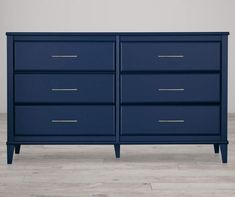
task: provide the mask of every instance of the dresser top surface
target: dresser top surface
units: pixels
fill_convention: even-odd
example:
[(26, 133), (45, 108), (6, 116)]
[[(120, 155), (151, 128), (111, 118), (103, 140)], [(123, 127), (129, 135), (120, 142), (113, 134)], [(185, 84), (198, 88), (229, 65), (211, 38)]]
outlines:
[(196, 35), (196, 36), (200, 35), (204, 36), (209, 35), (229, 35), (229, 32), (6, 32), (6, 35), (21, 36), (41, 36), (45, 35), (48, 36), (52, 35), (52, 36), (56, 35), (61, 36), (68, 36), (89, 35), (110, 35), (108, 36), (115, 35), (147, 35), (166, 36), (177, 36), (175, 35), (182, 36), (191, 36)]

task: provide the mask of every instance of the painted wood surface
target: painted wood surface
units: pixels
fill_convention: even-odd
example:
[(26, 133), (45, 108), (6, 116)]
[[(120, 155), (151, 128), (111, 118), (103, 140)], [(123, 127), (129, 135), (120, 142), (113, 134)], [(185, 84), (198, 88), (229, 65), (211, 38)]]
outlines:
[[(8, 137), (7, 141), (8, 153), (8, 163), (12, 163), (13, 153), (20, 153), (20, 144), (113, 144), (115, 149), (116, 157), (120, 157), (120, 144), (210, 144), (214, 146), (216, 153), (220, 147), (223, 162), (227, 163), (227, 42), (228, 32), (175, 32), (143, 33), (114, 32), (87, 33), (7, 32), (8, 46)], [(150, 122), (152, 116), (157, 116), (161, 122), (158, 126)], [(150, 110), (140, 110), (130, 113), (125, 109), (136, 109), (145, 108)], [(76, 121), (57, 124), (52, 120)], [(180, 122), (173, 122), (178, 115), (182, 115)], [(153, 93), (150, 89), (156, 87), (157, 94)], [(169, 115), (161, 119), (160, 114)], [(80, 117), (82, 121), (81, 125), (77, 124)], [(182, 123), (182, 127), (174, 123)], [(55, 115), (60, 117), (53, 119)], [(198, 109), (197, 113), (194, 109)]]

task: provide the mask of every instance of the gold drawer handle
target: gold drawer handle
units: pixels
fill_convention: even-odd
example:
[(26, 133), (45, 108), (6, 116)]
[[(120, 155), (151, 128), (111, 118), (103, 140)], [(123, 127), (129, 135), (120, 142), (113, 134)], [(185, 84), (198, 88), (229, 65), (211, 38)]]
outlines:
[(78, 91), (78, 89), (76, 88), (52, 88), (51, 91)]
[(79, 121), (77, 120), (73, 119), (75, 120), (69, 119), (55, 119), (50, 121), (53, 123), (76, 123)]
[(158, 120), (159, 123), (184, 123), (185, 121), (181, 119), (176, 119), (178, 120)]
[(78, 55), (53, 55), (50, 57), (55, 58), (78, 58)]
[(184, 58), (184, 55), (158, 55), (158, 58)]
[(186, 89), (182, 88), (159, 88), (158, 91), (183, 91)]

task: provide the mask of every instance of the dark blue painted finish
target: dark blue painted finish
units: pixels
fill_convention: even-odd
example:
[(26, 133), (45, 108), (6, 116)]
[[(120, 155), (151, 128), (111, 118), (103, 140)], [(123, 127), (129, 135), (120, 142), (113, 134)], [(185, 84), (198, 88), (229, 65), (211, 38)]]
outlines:
[(222, 161), (223, 163), (227, 163), (228, 158), (227, 154), (228, 150), (227, 149), (228, 147), (227, 146), (229, 145), (225, 144), (220, 144), (220, 146)]
[[(115, 105), (116, 119), (115, 125), (116, 131), (116, 143), (119, 144), (120, 142), (120, 37), (118, 34), (116, 37), (116, 66), (115, 81), (116, 79), (115, 88), (116, 92), (115, 96), (116, 101)], [(119, 158), (120, 156), (120, 147), (119, 149)]]
[(21, 146), (20, 144), (16, 144), (15, 147), (15, 154), (20, 154), (20, 150)]
[(8, 143), (14, 142), (14, 97), (14, 52), (14, 43), (13, 36), (8, 36), (7, 39), (7, 163), (11, 165), (14, 151), (14, 145)]
[[(219, 135), (220, 131), (220, 110), (219, 106), (125, 106), (121, 108), (121, 125), (122, 135), (155, 135), (162, 134), (160, 135), (179, 134), (188, 134), (186, 135), (195, 134), (208, 134)], [(166, 122), (171, 121), (173, 122)]]
[(225, 144), (229, 143), (226, 141), (221, 141), (220, 136), (221, 135), (208, 135), (198, 134), (192, 135), (194, 134), (189, 135), (185, 134), (181, 135), (179, 134), (163, 135), (157, 134), (159, 135), (144, 135), (141, 134), (137, 135), (122, 135), (120, 136), (120, 140), (121, 144), (212, 144), (217, 143), (221, 144)]
[[(68, 135), (80, 135), (89, 136), (94, 135), (98, 136), (107, 135), (115, 135), (115, 112), (113, 106), (87, 106), (82, 106), (15, 106), (15, 135)], [(57, 121), (72, 120), (78, 122), (59, 122)]]
[(11, 35), (18, 36), (28, 36), (26, 37), (33, 36), (71, 36), (69, 37), (78, 36), (84, 36), (82, 37), (90, 36), (88, 37), (94, 36), (99, 37), (106, 36), (104, 37), (120, 35), (121, 36), (131, 36), (133, 37), (141, 35), (144, 36), (190, 36), (202, 36), (200, 37), (207, 36), (214, 36), (229, 35), (229, 32), (6, 32), (6, 35), (11, 36)]
[(215, 153), (219, 153), (219, 144), (214, 144), (214, 151)]
[(111, 135), (103, 136), (105, 135), (99, 136), (95, 135), (91, 136), (76, 135), (63, 135), (57, 136), (59, 135), (54, 135), (48, 136), (50, 135), (36, 136), (31, 136), (33, 135), (27, 136), (23, 135), (25, 136), (19, 135), (21, 136), (16, 136), (13, 138), (16, 140), (12, 143), (8, 143), (11, 144), (16, 144), (14, 143), (23, 144), (113, 144), (111, 145), (115, 144), (116, 138), (116, 136), (115, 135)]
[[(125, 71), (134, 71), (138, 70), (142, 71), (151, 70), (189, 70), (220, 70), (220, 42), (121, 42), (121, 69)], [(174, 56), (181, 56), (179, 57), (172, 57)]]
[(121, 80), (121, 98), (123, 103), (140, 102), (144, 103), (149, 102), (220, 102), (220, 74), (169, 74), (147, 75), (140, 74), (134, 75), (127, 75), (122, 75)]
[[(114, 58), (115, 44), (114, 42), (45, 42), (15, 42), (15, 69), (18, 70), (114, 70), (115, 60)], [(64, 56), (78, 56), (76, 57), (62, 57)]]
[[(228, 95), (227, 91), (228, 83), (228, 43), (228, 37), (223, 35), (222, 37), (221, 44), (221, 57), (222, 55), (221, 62), (221, 66), (222, 70), (221, 75), (221, 116), (221, 140), (227, 140), (227, 122), (228, 100), (227, 95)], [(224, 144), (220, 144), (220, 148), (221, 152), (222, 160), (223, 163), (227, 163), (228, 158), (228, 143)]]
[(114, 75), (110, 74), (71, 74), (15, 74), (15, 102), (20, 103), (84, 103), (90, 103), (94, 102), (99, 103), (114, 103), (114, 95), (115, 91), (114, 84)]
[(114, 144), (114, 146), (115, 154), (116, 158), (120, 158), (120, 144)]
[[(227, 162), (227, 42), (228, 32), (141, 32), (137, 33), (123, 32), (72, 33), (60, 32), (7, 32), (8, 91), (8, 117), (7, 162), (12, 163), (14, 151), (18, 155), (22, 144), (114, 144), (116, 158), (120, 158), (120, 144), (212, 144), (216, 153), (220, 146), (223, 163)], [(154, 121), (158, 118), (180, 118), (185, 122), (167, 123)], [(51, 88), (78, 88), (76, 92), (50, 92)], [(184, 88), (184, 92), (162, 92), (152, 91), (164, 88)], [(77, 122), (63, 123), (51, 123), (52, 118), (57, 120), (64, 119), (77, 120)], [(72, 55), (77, 57), (50, 57), (54, 55)], [(161, 55), (179, 55), (183, 57), (157, 57)]]

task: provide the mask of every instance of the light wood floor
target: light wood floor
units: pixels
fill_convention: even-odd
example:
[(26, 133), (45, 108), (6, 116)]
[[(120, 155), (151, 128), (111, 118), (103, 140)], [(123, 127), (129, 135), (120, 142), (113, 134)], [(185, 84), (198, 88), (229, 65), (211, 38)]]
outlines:
[(147, 197), (158, 196), (187, 197), (191, 196), (200, 197), (230, 197), (235, 196), (235, 117), (229, 119), (229, 164), (222, 164), (220, 154), (214, 154), (212, 145), (155, 145), (121, 146), (121, 159), (115, 159), (113, 146), (83, 146), (47, 146), (38, 145), (36, 146), (22, 146), (21, 155), (15, 155), (12, 165), (6, 165), (6, 117), (0, 114), (0, 197), (76, 197)]

